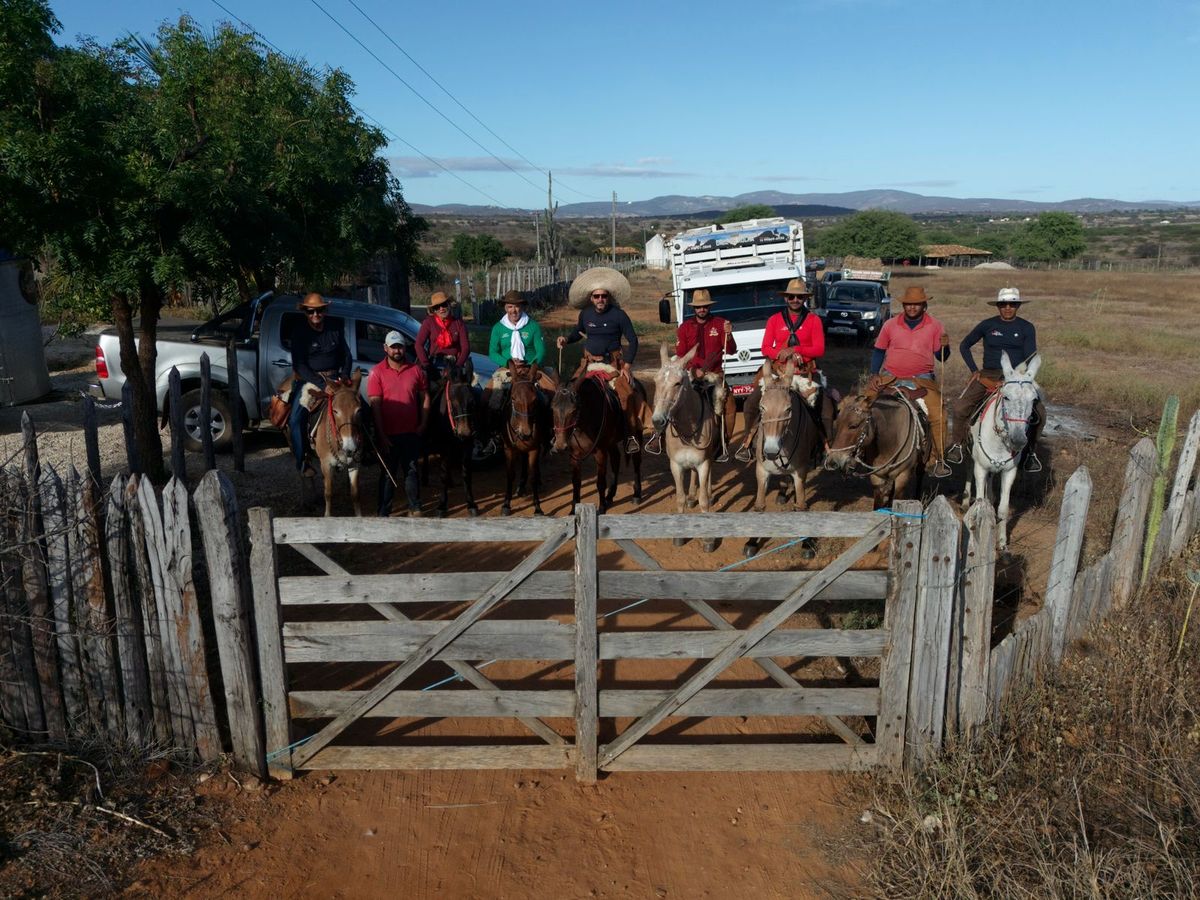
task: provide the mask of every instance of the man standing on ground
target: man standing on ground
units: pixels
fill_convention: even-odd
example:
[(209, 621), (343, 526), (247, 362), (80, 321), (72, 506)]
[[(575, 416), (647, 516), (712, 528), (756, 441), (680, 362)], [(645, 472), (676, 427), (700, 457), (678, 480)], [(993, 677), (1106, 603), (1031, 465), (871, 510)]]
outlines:
[[(1019, 316), (1022, 300), (1018, 288), (1001, 288), (994, 303), (998, 314), (979, 323), (960, 343), (960, 353), (971, 373), (967, 386), (954, 406), (953, 443), (946, 456), (953, 463), (963, 462), (963, 448), (974, 417), (988, 396), (1004, 379), (1000, 355), (1006, 352), (1013, 367), (1030, 360), (1037, 351), (1036, 330), (1033, 324)], [(1034, 405), (1034, 417), (1029, 426), (1029, 438), (1023, 463), (1025, 471), (1039, 472), (1043, 469), (1035, 450), (1045, 421), (1045, 408), (1040, 394)], [(983, 340), (983, 369), (977, 368), (971, 348)]]
[(934, 462), (930, 472), (934, 477), (943, 478), (951, 473), (945, 462), (945, 421), (940, 386), (935, 378), (935, 360), (944, 361), (950, 353), (949, 340), (942, 323), (927, 312), (928, 302), (931, 298), (921, 286), (910, 286), (900, 299), (904, 315), (887, 319), (876, 340), (870, 368), (872, 376), (868, 393), (878, 393), (879, 389), (898, 381), (926, 390), (925, 405), (930, 425)]
[(316, 473), (312, 466), (306, 464), (309, 442), (309, 411), (304, 402), (304, 386), (309, 383), (322, 392), (330, 381), (349, 379), (353, 361), (340, 322), (334, 328), (326, 328), (326, 315), (330, 304), (317, 293), (312, 291), (296, 307), (305, 315), (305, 325), (298, 325), (291, 334), (291, 358), (294, 372), (289, 420), (290, 437), (297, 467), (306, 477), (314, 477)]
[(390, 331), (385, 339), (386, 358), (371, 370), (368, 380), (367, 394), (374, 418), (377, 444), (383, 457), (385, 469), (380, 475), (378, 497), (378, 516), (390, 516), (396, 481), (402, 477), (410, 516), (420, 517), (420, 490), (418, 470), (422, 436), (428, 420), (430, 405), (427, 380), (422, 367), (408, 361), (406, 357), (407, 339), (400, 331)]

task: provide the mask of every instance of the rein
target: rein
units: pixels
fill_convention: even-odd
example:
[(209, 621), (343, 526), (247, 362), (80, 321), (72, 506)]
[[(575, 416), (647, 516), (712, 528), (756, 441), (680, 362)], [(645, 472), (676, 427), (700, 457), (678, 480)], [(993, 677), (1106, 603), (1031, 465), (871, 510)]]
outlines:
[(909, 413), (909, 431), (904, 441), (899, 443), (896, 450), (886, 462), (873, 466), (862, 459), (862, 450), (867, 445), (868, 425), (871, 434), (877, 436), (877, 426), (873, 416), (874, 404), (868, 409), (863, 427), (856, 442), (850, 447), (838, 448), (830, 448), (830, 452), (840, 452), (851, 450), (851, 474), (875, 475), (902, 462), (907, 463), (910, 456), (918, 450), (920, 437), (919, 414), (913, 404), (902, 394), (896, 394), (897, 398), (901, 401)]
[(326, 401), (326, 408), (329, 431), (329, 438), (330, 450), (336, 455), (342, 452), (338, 446), (338, 440), (343, 429), (350, 428), (352, 437), (356, 437), (361, 444), (361, 438), (356, 433), (356, 425), (354, 420), (357, 412), (348, 421), (338, 426), (334, 412), (334, 397), (339, 391), (354, 389), (348, 386), (335, 389), (334, 393), (327, 396)]
[[(510, 446), (523, 445), (536, 438), (536, 422), (533, 418), (534, 412), (529, 408), (521, 409), (516, 403), (513, 396), (513, 389), (519, 384), (533, 384), (533, 378), (513, 379), (508, 399), (509, 415), (505, 424), (505, 433)], [(531, 438), (521, 438), (516, 435), (513, 428), (513, 416), (520, 420), (530, 421)], [(535, 395), (534, 407), (538, 402)]]
[[(563, 426), (553, 425), (553, 429), (556, 433), (567, 434), (566, 441), (574, 440), (578, 445), (579, 439), (577, 431), (579, 416), (579, 394), (571, 388), (563, 388), (564, 392), (572, 397), (573, 405), (573, 414), (568, 418)], [(594, 454), (597, 450), (600, 436), (604, 433), (610, 403), (604, 386), (600, 386), (602, 406), (600, 425), (587, 453), (577, 457), (572, 450), (572, 458), (580, 461), (585, 460)], [(588, 375), (589, 378), (597, 378), (593, 375)]]
[[(1032, 384), (1032, 379), (1019, 379), (1004, 382), (985, 404), (976, 423), (979, 430), (979, 435), (976, 444), (991, 466), (997, 469), (1007, 469), (1025, 448), (1024, 444), (1015, 448), (1009, 438), (1009, 431), (1001, 426), (1001, 423), (1028, 424), (1029, 418), (1006, 416), (1005, 397), (1003, 391), (1005, 386), (1012, 384)], [(1007, 459), (995, 457), (989, 452), (982, 438), (983, 421), (990, 414), (992, 418), (992, 430), (999, 440), (1002, 447), (1010, 452)]]
[[(760, 417), (760, 425), (772, 423), (795, 421), (795, 402), (806, 402), (788, 386), (771, 384), (763, 387), (764, 396), (767, 390), (785, 390), (789, 395), (788, 413), (783, 416), (769, 417)], [(800, 430), (797, 426), (791, 430), (793, 436), (789, 451), (785, 454), (781, 452), (777, 457), (777, 464), (785, 470), (791, 468), (791, 461), (799, 445), (800, 437)], [(760, 429), (760, 442), (765, 442), (765, 429)], [(784, 438), (789, 432), (785, 425)]]
[[(675, 415), (676, 410), (683, 398), (684, 388), (682, 378), (688, 377), (685, 373), (682, 377), (674, 399), (667, 412), (667, 420), (676, 436), (682, 443), (691, 448), (700, 449), (699, 438), (703, 431), (705, 424), (703, 413), (690, 435), (685, 436), (679, 427)], [(691, 389), (695, 391), (694, 385)], [(701, 401), (703, 410), (703, 401)]]

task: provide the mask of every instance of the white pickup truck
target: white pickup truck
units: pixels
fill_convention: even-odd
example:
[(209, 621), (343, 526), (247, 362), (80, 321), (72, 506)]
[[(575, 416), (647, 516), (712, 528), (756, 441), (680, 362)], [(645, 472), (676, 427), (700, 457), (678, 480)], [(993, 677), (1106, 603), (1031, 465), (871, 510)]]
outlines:
[[(231, 416), (227, 388), (226, 345), (232, 340), (237, 351), (239, 387), (244, 421), (255, 427), (264, 422), (272, 393), (291, 371), (290, 336), (304, 319), (297, 309), (298, 296), (265, 294), (198, 326), (171, 323), (160, 326), (158, 332), (155, 390), (159, 410), (166, 410), (170, 370), (177, 367), (181, 377), (187, 447), (194, 452), (201, 450), (200, 356), (209, 353), (212, 385), (210, 426), (215, 449), (226, 449), (232, 441)], [(359, 302), (331, 299), (325, 327), (343, 329), (356, 368), (368, 370), (384, 358), (383, 339), (390, 330), (399, 330), (415, 340), (420, 322), (401, 310)], [(93, 396), (119, 400), (125, 379), (120, 367), (118, 338), (112, 330), (101, 334), (94, 353), (98, 383), (92, 386)], [(472, 353), (476, 383), (487, 383), (496, 367), (485, 355)], [(366, 378), (361, 385), (365, 397)]]

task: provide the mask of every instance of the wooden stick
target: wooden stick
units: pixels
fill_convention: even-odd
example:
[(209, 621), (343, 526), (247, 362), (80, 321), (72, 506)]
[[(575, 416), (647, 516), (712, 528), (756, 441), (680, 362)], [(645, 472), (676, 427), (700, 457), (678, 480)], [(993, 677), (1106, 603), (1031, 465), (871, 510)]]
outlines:
[[(211, 425), (212, 403), (211, 363), (209, 355), (205, 351), (200, 358), (201, 387), (200, 414), (200, 429), (205, 471), (210, 471), (216, 468), (216, 464)], [(232, 427), (232, 422), (228, 422), (226, 427)]]

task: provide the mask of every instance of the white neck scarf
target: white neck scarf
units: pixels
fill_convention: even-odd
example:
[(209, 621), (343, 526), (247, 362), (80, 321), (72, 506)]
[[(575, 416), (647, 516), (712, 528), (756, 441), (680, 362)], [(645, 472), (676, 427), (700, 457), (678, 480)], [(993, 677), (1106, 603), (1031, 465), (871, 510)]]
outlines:
[(511, 333), (510, 354), (511, 358), (521, 361), (525, 360), (525, 347), (519, 330), (529, 323), (529, 316), (523, 312), (516, 323), (512, 323), (506, 314), (500, 321)]

